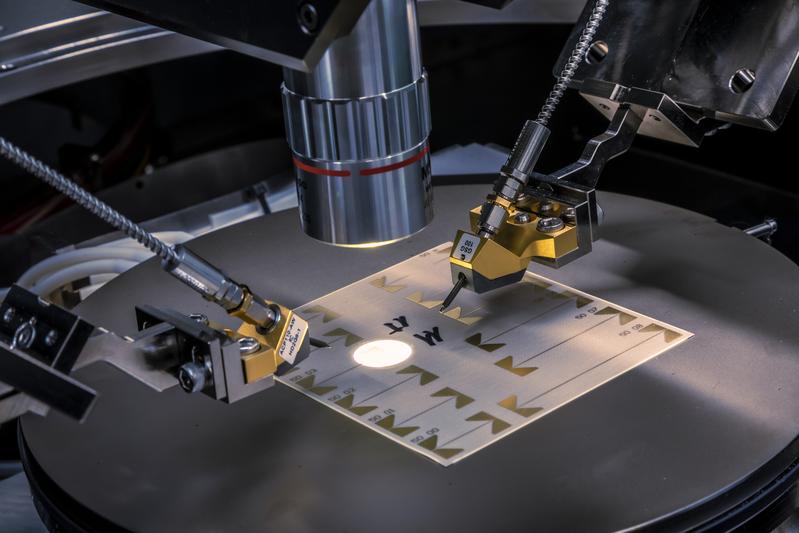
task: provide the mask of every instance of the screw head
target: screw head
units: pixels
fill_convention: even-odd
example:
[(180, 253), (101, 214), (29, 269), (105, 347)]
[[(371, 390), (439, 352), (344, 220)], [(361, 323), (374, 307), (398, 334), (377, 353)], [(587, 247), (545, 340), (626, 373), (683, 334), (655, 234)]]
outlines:
[(540, 219), (537, 225), (537, 231), (544, 233), (553, 233), (559, 231), (564, 228), (565, 224), (560, 218), (554, 217), (549, 217)]
[(530, 222), (531, 218), (529, 214), (525, 212), (520, 212), (515, 215), (514, 220), (517, 224), (526, 224)]
[(305, 34), (313, 35), (319, 30), (319, 15), (314, 5), (309, 2), (303, 2), (298, 8), (297, 17), (300, 27)]
[(56, 343), (58, 339), (59, 336), (57, 331), (55, 330), (50, 330), (47, 334), (44, 339), (44, 343), (49, 347), (53, 347)]
[(199, 313), (193, 313), (189, 315), (189, 318), (202, 324), (207, 325), (209, 324), (209, 320), (207, 316), (203, 314)]
[(538, 212), (542, 217), (546, 217), (552, 213), (555, 209), (555, 205), (549, 201), (545, 200), (540, 202), (538, 208)]
[(576, 209), (572, 207), (569, 207), (564, 210), (563, 217), (567, 223), (573, 224), (576, 223)]
[(30, 348), (34, 341), (37, 335), (36, 324), (36, 318), (32, 317), (28, 322), (24, 322), (18, 326), (13, 336), (11, 344), (11, 348), (14, 349), (18, 347), (24, 349)]
[(184, 363), (179, 369), (178, 374), (178, 380), (181, 387), (186, 393), (195, 393), (201, 391), (205, 387), (206, 379), (206, 374), (205, 369), (195, 362)]
[(746, 92), (752, 88), (756, 80), (756, 76), (755, 72), (747, 68), (741, 68), (735, 72), (728, 82), (728, 86), (731, 91), (736, 94), (741, 94)]
[(261, 345), (255, 338), (249, 337), (243, 337), (238, 340), (239, 347), (241, 355), (248, 355), (256, 352), (261, 349)]
[(16, 312), (14, 308), (12, 307), (8, 307), (4, 313), (3, 316), (3, 321), (7, 323), (11, 322), (15, 316)]

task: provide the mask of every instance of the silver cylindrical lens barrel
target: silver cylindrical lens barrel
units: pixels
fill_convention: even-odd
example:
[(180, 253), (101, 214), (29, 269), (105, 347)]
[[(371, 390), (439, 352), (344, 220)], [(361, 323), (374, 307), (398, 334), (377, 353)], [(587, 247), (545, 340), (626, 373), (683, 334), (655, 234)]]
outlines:
[(421, 63), (415, 0), (373, 0), (349, 35), (340, 38), (332, 44), (314, 71), (310, 74), (286, 70), (283, 97), (287, 136), (294, 158), (302, 225), (306, 233), (317, 239), (338, 245), (369, 246), (401, 239), (423, 229), (433, 218), (429, 147), (430, 119), (427, 82)]

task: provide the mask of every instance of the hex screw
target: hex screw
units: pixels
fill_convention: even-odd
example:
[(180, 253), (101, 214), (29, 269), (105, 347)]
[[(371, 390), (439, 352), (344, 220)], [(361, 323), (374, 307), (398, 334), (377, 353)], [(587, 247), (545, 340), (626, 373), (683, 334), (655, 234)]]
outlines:
[(206, 371), (204, 367), (194, 362), (184, 363), (179, 369), (178, 374), (178, 380), (181, 387), (186, 393), (195, 393), (201, 391), (205, 387), (206, 379)]
[(58, 339), (58, 332), (55, 330), (50, 330), (44, 339), (44, 343), (49, 347), (54, 347)]
[(554, 217), (549, 217), (540, 219), (537, 225), (537, 230), (542, 233), (553, 233), (559, 231), (564, 228), (565, 224), (560, 218)]
[(19, 348), (26, 349), (32, 345), (37, 335), (36, 324), (37, 322), (36, 317), (32, 317), (26, 322), (24, 322), (18, 326), (12, 338), (11, 347), (13, 349)]
[(207, 316), (203, 314), (199, 313), (193, 313), (189, 315), (189, 318), (204, 325), (208, 325), (209, 324), (209, 320)]
[(298, 21), (303, 32), (309, 35), (313, 35), (319, 30), (319, 15), (314, 5), (308, 2), (303, 2), (299, 7), (297, 13)]
[(525, 212), (520, 212), (515, 215), (514, 220), (517, 224), (526, 224), (530, 222), (531, 218), (529, 214)]
[(15, 309), (12, 307), (8, 307), (4, 313), (3, 316), (3, 321), (7, 323), (11, 322), (13, 319), (16, 313)]
[(576, 209), (573, 207), (569, 207), (564, 210), (563, 217), (566, 222), (570, 224), (576, 224)]
[(549, 215), (553, 212), (555, 208), (554, 204), (550, 201), (544, 200), (539, 203), (538, 212), (541, 216), (545, 217)]
[(261, 345), (259, 341), (252, 337), (243, 337), (238, 340), (239, 348), (241, 355), (248, 355), (256, 352), (261, 349)]

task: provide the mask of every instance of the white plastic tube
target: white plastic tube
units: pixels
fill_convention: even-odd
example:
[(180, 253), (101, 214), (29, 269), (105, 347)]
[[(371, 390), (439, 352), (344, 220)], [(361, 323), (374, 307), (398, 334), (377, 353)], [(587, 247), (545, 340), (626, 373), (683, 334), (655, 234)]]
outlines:
[(94, 275), (112, 273), (119, 274), (131, 268), (137, 264), (136, 262), (122, 259), (100, 259), (80, 263), (60, 270), (42, 278), (35, 284), (31, 288), (32, 292), (42, 296), (46, 296), (55, 290), (69, 283)]
[[(194, 235), (181, 231), (165, 231), (153, 233), (154, 236), (167, 243), (173, 245), (183, 243), (194, 238)], [(99, 245), (96, 247), (132, 247), (140, 249), (143, 249), (139, 243), (128, 238), (124, 238)]]
[(29, 288), (39, 280), (58, 271), (84, 262), (103, 259), (121, 259), (137, 263), (146, 260), (154, 255), (150, 252), (141, 248), (137, 249), (108, 247), (106, 248), (94, 247), (90, 248), (68, 251), (43, 260), (30, 268), (18, 279), (17, 284), (23, 287)]

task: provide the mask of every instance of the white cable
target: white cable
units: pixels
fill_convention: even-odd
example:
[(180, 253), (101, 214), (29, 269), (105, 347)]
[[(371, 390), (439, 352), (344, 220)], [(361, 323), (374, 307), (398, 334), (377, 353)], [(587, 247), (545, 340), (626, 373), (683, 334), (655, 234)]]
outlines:
[[(154, 256), (150, 251), (141, 248), (139, 244), (127, 239), (123, 239), (89, 248), (72, 250), (55, 255), (40, 262), (30, 268), (17, 280), (16, 284), (26, 288), (30, 288), (37, 284), (44, 278), (65, 269), (87, 262), (106, 259), (117, 259), (129, 261), (133, 263), (140, 263)], [(166, 231), (153, 234), (171, 244), (178, 244), (193, 239), (194, 235), (181, 231)], [(9, 288), (0, 288), (0, 300), (5, 298)]]
[(31, 288), (31, 291), (41, 296), (45, 296), (71, 282), (89, 277), (93, 275), (111, 273), (119, 274), (135, 266), (136, 262), (120, 259), (100, 259), (85, 262), (68, 267), (41, 279)]
[[(196, 237), (193, 234), (182, 231), (164, 231), (162, 232), (156, 232), (152, 234), (164, 242), (172, 245), (181, 244)], [(127, 238), (121, 239), (98, 245), (98, 247), (115, 247), (119, 246), (130, 247), (135, 247), (141, 250), (141, 245)]]
[(30, 287), (43, 277), (51, 274), (61, 269), (85, 262), (100, 259), (122, 259), (137, 263), (146, 260), (154, 255), (147, 250), (116, 247), (101, 248), (97, 247), (84, 249), (77, 249), (53, 256), (38, 263), (30, 268), (18, 279), (17, 284), (23, 287)]

